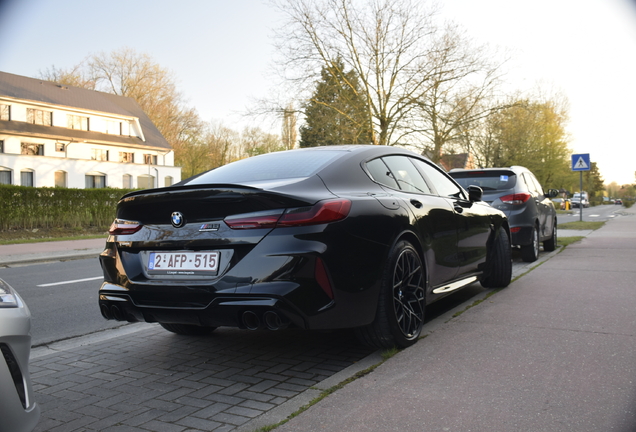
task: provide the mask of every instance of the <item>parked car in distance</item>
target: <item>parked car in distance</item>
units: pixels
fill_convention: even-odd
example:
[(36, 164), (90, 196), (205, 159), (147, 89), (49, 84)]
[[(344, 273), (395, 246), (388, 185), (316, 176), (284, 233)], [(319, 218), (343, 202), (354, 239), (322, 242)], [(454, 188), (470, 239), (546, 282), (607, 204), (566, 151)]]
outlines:
[(40, 414), (40, 409), (35, 401), (28, 368), (31, 344), (30, 327), (30, 312), (27, 306), (15, 290), (8, 284), (0, 278), (0, 422), (0, 431), (15, 432), (25, 432), (32, 431), (37, 424)]
[(621, 205), (623, 204), (621, 199), (616, 199), (615, 201), (615, 205)]
[(99, 291), (99, 307), (105, 319), (154, 322), (177, 334), (207, 334), (219, 326), (274, 330), (288, 326), (304, 329), (330, 329), (353, 328), (364, 343), (381, 348), (410, 346), (419, 339), (427, 305), (477, 281), (488, 287), (506, 287), (511, 279), (511, 256), (508, 221), (504, 213), (481, 201), (480, 188), (465, 190), (431, 161), (411, 151), (389, 146), (355, 145), (306, 148), (260, 155), (234, 162), (168, 187), (128, 193), (118, 202), (115, 219), (100, 260), (105, 280)]
[(580, 208), (581, 206), (584, 208), (588, 208), (589, 206), (589, 198), (587, 192), (578, 192), (573, 194), (573, 196), (571, 200), (571, 208)]
[(483, 191), (483, 200), (502, 211), (507, 215), (510, 224), (512, 236), (512, 245), (520, 247), (522, 259), (527, 262), (532, 262), (538, 259), (541, 241), (545, 251), (555, 251), (557, 240), (557, 219), (555, 207), (551, 199), (557, 196), (558, 191), (554, 189), (545, 192), (532, 172), (522, 166), (513, 166), (506, 168), (468, 169), (453, 169), (448, 173), (463, 187), (479, 186)]
[(561, 198), (553, 198), (552, 201), (554, 204), (555, 208), (564, 209), (565, 207), (565, 199)]

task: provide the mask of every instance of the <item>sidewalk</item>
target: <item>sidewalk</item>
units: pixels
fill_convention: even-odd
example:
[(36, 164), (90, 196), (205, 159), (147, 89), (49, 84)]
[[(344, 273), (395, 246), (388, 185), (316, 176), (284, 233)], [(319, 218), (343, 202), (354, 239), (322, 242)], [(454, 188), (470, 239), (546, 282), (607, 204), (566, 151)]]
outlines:
[(102, 238), (81, 240), (30, 243), (9, 245), (0, 245), (0, 267), (4, 266), (51, 261), (56, 260), (84, 258), (92, 256), (97, 257), (104, 249), (106, 237)]
[(278, 428), (277, 432), (332, 430), (361, 431), (569, 431), (605, 431), (632, 432), (636, 430), (636, 298), (636, 213), (628, 209), (624, 216), (613, 220), (578, 243), (572, 245), (505, 289), (439, 327), (416, 345), (400, 352), (367, 375), (345, 386)]

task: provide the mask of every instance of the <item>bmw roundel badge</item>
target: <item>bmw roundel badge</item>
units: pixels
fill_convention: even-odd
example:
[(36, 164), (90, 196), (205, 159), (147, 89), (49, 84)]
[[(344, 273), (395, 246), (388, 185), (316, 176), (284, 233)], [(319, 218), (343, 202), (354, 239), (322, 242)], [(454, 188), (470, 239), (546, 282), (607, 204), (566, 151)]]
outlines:
[(178, 228), (183, 226), (185, 222), (185, 219), (182, 213), (178, 212), (173, 212), (171, 216), (171, 222), (174, 227)]

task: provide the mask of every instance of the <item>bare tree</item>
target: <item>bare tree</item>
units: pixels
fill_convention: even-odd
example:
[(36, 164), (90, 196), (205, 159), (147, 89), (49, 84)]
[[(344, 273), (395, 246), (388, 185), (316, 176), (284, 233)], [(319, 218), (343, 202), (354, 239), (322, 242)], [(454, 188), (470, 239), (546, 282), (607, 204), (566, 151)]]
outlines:
[(474, 45), (454, 26), (447, 26), (440, 40), (434, 43), (436, 47), (429, 57), (428, 69), (429, 84), (414, 99), (415, 108), (405, 135), (414, 134), (418, 139), (407, 141), (421, 151), (426, 151), (434, 162), (439, 162), (446, 146), (459, 141), (485, 118), (504, 107), (492, 104), (496, 91), (500, 88), (502, 63), (493, 61), (494, 55), (488, 52), (487, 47)]
[(205, 141), (208, 151), (208, 157), (210, 161), (210, 165), (207, 169), (215, 168), (241, 158), (241, 145), (239, 133), (217, 122), (218, 123), (210, 123), (205, 134)]
[(245, 128), (241, 135), (241, 148), (242, 156), (248, 157), (282, 150), (283, 149), (281, 141), (277, 135), (270, 134), (265, 132), (259, 128), (252, 127), (250, 128)]
[[(282, 56), (281, 69), (287, 80), (295, 85), (301, 91), (307, 92), (318, 77), (322, 67), (331, 67), (341, 58), (346, 69), (355, 71), (368, 105), (368, 121), (372, 130), (374, 143), (384, 145), (396, 143), (393, 136), (403, 125), (403, 121), (409, 117), (414, 107), (413, 100), (424, 92), (429, 85), (428, 63), (432, 48), (428, 43), (438, 30), (431, 21), (435, 10), (425, 10), (423, 2), (415, 0), (367, 0), (359, 2), (352, 0), (272, 0), (273, 4), (288, 16), (288, 22), (276, 36), (278, 50)], [(345, 70), (335, 71), (341, 81), (346, 82)]]

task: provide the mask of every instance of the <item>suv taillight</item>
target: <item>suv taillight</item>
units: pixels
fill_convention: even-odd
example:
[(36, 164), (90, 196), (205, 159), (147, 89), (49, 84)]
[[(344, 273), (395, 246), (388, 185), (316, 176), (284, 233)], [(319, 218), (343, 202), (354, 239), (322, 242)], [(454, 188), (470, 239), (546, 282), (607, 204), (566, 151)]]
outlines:
[(519, 205), (523, 204), (528, 201), (531, 197), (532, 196), (528, 193), (516, 193), (518, 194), (514, 194), (506, 195), (500, 198), (500, 199), (504, 204)]

